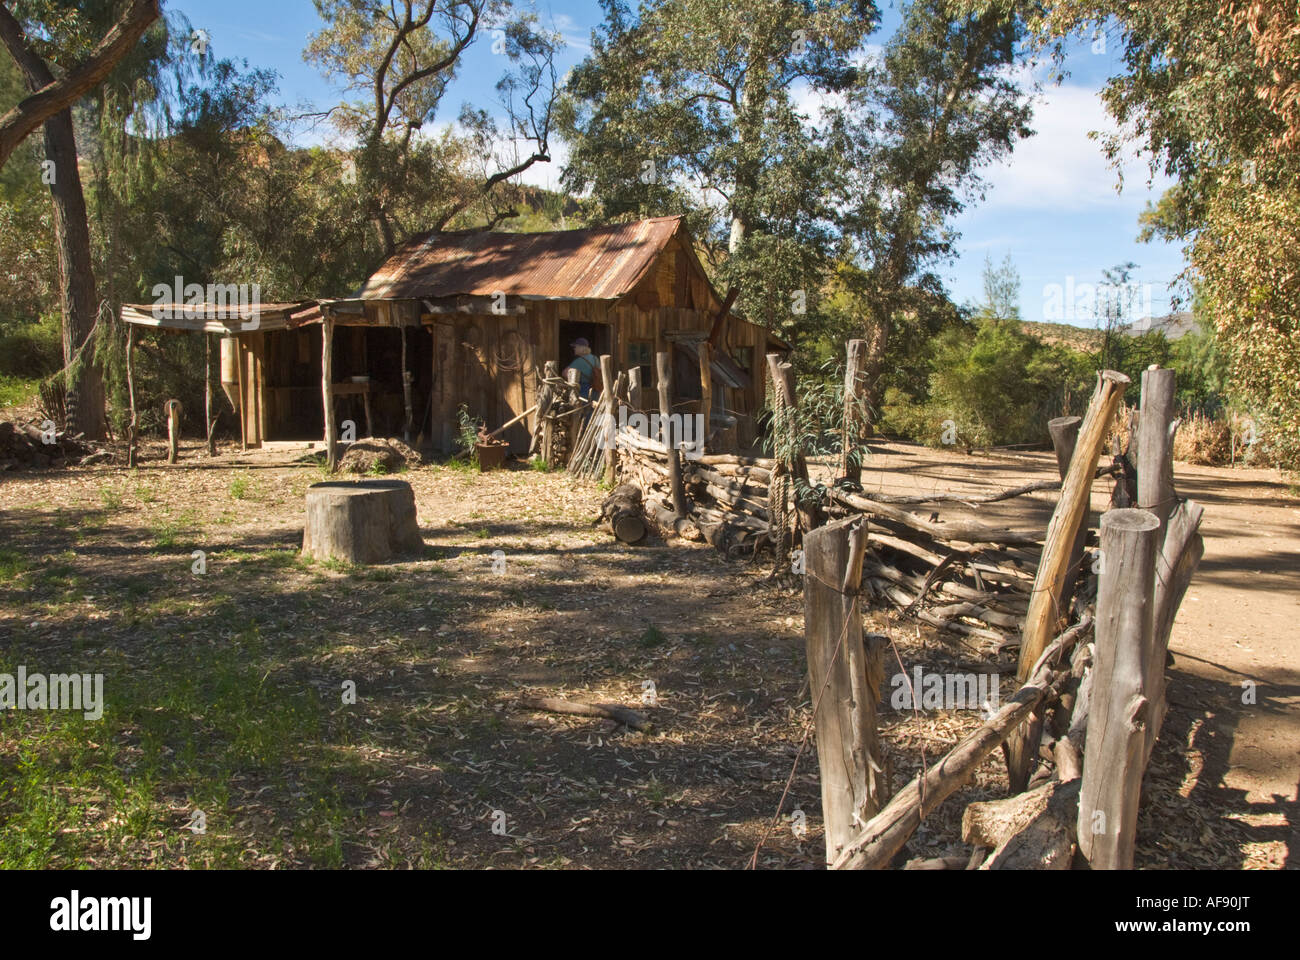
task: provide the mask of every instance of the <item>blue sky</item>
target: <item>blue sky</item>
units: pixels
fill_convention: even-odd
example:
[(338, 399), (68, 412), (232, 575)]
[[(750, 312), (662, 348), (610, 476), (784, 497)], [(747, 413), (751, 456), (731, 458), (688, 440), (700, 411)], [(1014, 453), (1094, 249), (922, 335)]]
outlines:
[[(1112, 33), (1104, 47), (1087, 37), (1071, 47), (1064, 84), (1049, 85), (1045, 69), (1034, 75), (1044, 83), (1032, 123), (1037, 135), (1021, 144), (1009, 160), (982, 172), (989, 187), (984, 201), (973, 204), (954, 224), (961, 234), (958, 260), (940, 271), (956, 301), (980, 299), (985, 256), (999, 263), (1008, 253), (1022, 275), (1021, 313), (1026, 320), (1055, 319), (1052, 296), (1099, 281), (1103, 270), (1130, 260), (1138, 265), (1132, 276), (1156, 317), (1170, 311), (1170, 285), (1185, 267), (1178, 245), (1136, 243), (1138, 214), (1169, 185), (1161, 178), (1149, 190), (1146, 159), (1131, 156), (1124, 166), (1124, 192), (1116, 193), (1117, 174), (1088, 132), (1112, 128), (1097, 95), (1106, 78), (1120, 70), (1117, 39)], [(252, 66), (270, 68), (279, 73), (280, 100), (287, 105), (312, 105), (319, 110), (339, 102), (341, 93), (301, 58), (309, 35), (321, 26), (312, 0), (171, 0), (166, 9), (184, 13), (196, 27), (207, 30), (216, 56), (244, 59)], [(584, 57), (591, 30), (601, 19), (596, 0), (535, 0), (530, 6), (569, 41), (558, 66), (561, 74)], [(488, 108), (497, 100), (493, 87), (503, 67), (486, 42), (473, 47), (447, 100), (443, 121), (452, 122), (464, 101)], [(563, 145), (555, 145), (553, 164), (529, 172), (529, 181), (554, 187), (564, 155)], [(883, 43), (898, 25), (898, 13), (881, 0), (885, 20), (873, 43)], [(1095, 326), (1084, 310), (1068, 310), (1064, 319), (1082, 326)]]

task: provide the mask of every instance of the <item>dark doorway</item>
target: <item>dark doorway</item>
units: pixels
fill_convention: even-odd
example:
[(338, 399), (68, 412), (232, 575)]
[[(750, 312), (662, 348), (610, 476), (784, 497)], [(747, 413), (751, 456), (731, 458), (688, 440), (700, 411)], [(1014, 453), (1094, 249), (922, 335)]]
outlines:
[(584, 338), (590, 343), (592, 351), (597, 357), (603, 354), (611, 354), (612, 341), (610, 324), (568, 321), (561, 321), (559, 325), (559, 353), (561, 370), (565, 369), (574, 360), (574, 352), (571, 343), (580, 338)]

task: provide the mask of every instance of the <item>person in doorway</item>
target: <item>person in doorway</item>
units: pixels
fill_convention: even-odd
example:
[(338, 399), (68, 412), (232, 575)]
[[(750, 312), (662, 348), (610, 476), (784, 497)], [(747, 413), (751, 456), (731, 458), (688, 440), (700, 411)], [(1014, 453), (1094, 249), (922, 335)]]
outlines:
[(599, 361), (593, 354), (588, 339), (579, 338), (570, 345), (575, 353), (575, 358), (566, 369), (576, 369), (579, 373), (579, 388), (581, 398), (585, 400), (596, 400), (602, 388)]

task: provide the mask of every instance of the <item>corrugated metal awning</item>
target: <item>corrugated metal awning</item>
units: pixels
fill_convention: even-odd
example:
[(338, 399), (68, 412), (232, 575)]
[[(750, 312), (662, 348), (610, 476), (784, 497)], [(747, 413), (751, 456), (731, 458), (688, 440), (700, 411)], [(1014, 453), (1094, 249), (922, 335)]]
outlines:
[(227, 335), (285, 329), (290, 326), (290, 315), (313, 305), (315, 301), (305, 301), (296, 303), (253, 304), (245, 308), (232, 304), (124, 304), (121, 313), (122, 321), (133, 325), (176, 331), (212, 333)]

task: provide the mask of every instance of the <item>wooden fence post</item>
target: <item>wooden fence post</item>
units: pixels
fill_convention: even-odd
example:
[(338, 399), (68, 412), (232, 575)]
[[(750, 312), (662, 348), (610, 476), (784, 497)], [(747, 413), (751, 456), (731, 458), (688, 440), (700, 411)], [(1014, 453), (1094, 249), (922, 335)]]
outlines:
[(1123, 509), (1106, 512), (1101, 521), (1101, 564), (1097, 616), (1095, 661), (1078, 820), (1079, 849), (1094, 869), (1132, 869), (1138, 807), (1145, 762), (1146, 727), (1152, 713), (1145, 682), (1146, 659), (1153, 640), (1154, 612), (1153, 593), (1159, 519), (1147, 510)]
[(805, 631), (809, 678), (819, 763), (827, 864), (834, 863), (871, 818), (879, 811), (884, 786), (880, 781), (881, 764), (876, 734), (876, 704), (884, 678), (882, 637), (864, 646), (858, 595), (867, 538), (867, 523), (857, 516), (811, 531), (805, 537)]
[[(1080, 431), (1058, 502), (1049, 525), (1026, 616), (1019, 655), (1018, 680), (1025, 682), (1052, 636), (1056, 635), (1064, 614), (1063, 592), (1076, 539), (1088, 512), (1093, 482), (1103, 445), (1125, 391), (1131, 380), (1121, 373), (1108, 370), (1102, 372)], [(1008, 739), (1008, 770), (1012, 793), (1025, 790), (1038, 744), (1029, 742), (1023, 730)]]
[(644, 404), (642, 376), (642, 369), (638, 366), (632, 366), (628, 372), (628, 401), (632, 412), (642, 412)]
[[(804, 533), (820, 527), (824, 518), (820, 506), (807, 495), (811, 487), (806, 460), (802, 452), (795, 448), (798, 440), (793, 429), (785, 439), (791, 448), (787, 463), (794, 487), (793, 497), (800, 520), (801, 529)], [(787, 426), (792, 426), (798, 407), (793, 366), (784, 362), (779, 354), (767, 354), (767, 360), (774, 390), (779, 396)], [(775, 449), (774, 454), (779, 462), (783, 459)]]
[(568, 385), (567, 400), (575, 405), (575, 410), (567, 417), (566, 434), (566, 448), (563, 462), (566, 466), (570, 461), (576, 449), (583, 420), (583, 409), (576, 406), (581, 398), (580, 372), (574, 367), (570, 366), (564, 372), (565, 381)]
[[(604, 400), (604, 415), (613, 417), (616, 426), (618, 420), (617, 408), (620, 401), (617, 392), (617, 382), (614, 375), (614, 363), (611, 355), (601, 355), (600, 362)], [(604, 458), (603, 480), (612, 489), (615, 483), (617, 448), (616, 442), (611, 442), (603, 452)], [(602, 431), (601, 436), (607, 439), (616, 435), (616, 427), (611, 430)]]
[(1153, 366), (1142, 373), (1140, 407), (1137, 441), (1138, 507), (1152, 512), (1160, 522), (1157, 544), (1162, 543), (1170, 515), (1174, 509), (1176, 498), (1173, 475), (1172, 444), (1173, 440), (1176, 381), (1175, 371)]
[(668, 475), (675, 521), (687, 518), (688, 511), (681, 471), (680, 457), (677, 440), (674, 436), (671, 417), (672, 409), (672, 371), (669, 352), (657, 352), (656, 359), (661, 435), (658, 439), (666, 446)]
[(861, 432), (858, 403), (860, 386), (866, 359), (866, 340), (856, 339), (848, 341), (844, 386), (843, 437), (839, 475), (848, 479), (855, 484), (861, 484), (861, 457), (855, 453), (860, 446)]

